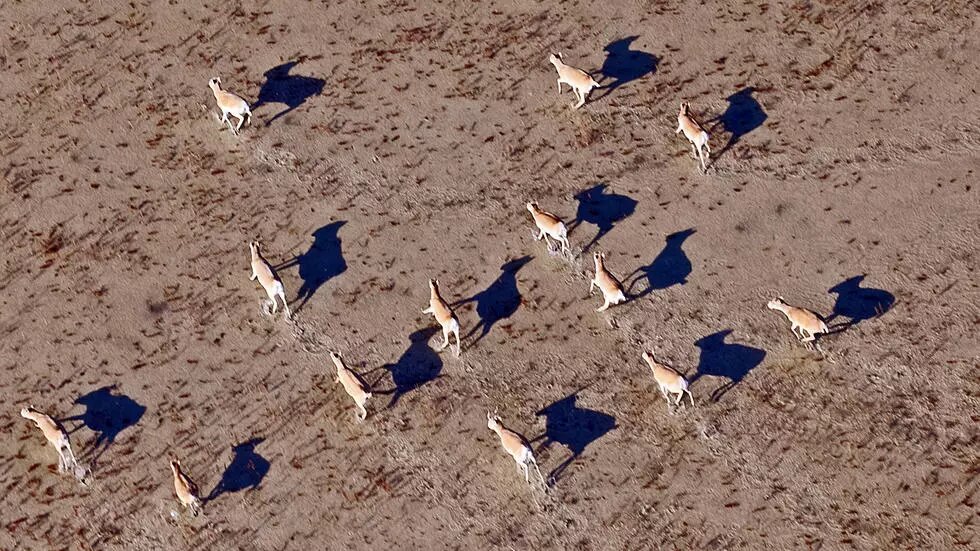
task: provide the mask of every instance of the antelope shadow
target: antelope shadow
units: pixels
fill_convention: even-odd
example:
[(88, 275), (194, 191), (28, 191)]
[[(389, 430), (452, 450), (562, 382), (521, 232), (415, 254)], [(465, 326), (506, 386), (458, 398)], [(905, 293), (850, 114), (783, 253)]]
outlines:
[(727, 97), (728, 105), (723, 114), (706, 122), (716, 122), (712, 127), (711, 132), (720, 124), (725, 132), (729, 134), (729, 139), (723, 148), (715, 155), (714, 159), (720, 158), (745, 135), (762, 126), (768, 117), (758, 102), (752, 95), (755, 90), (751, 87), (747, 87)]
[(533, 258), (529, 256), (525, 256), (507, 262), (501, 266), (501, 272), (497, 279), (482, 291), (469, 298), (456, 303), (460, 305), (476, 301), (476, 311), (481, 320), (464, 338), (468, 339), (479, 331), (481, 332), (473, 344), (479, 341), (489, 333), (495, 323), (508, 318), (514, 314), (521, 305), (521, 296), (517, 286), (516, 273)]
[(324, 283), (346, 271), (347, 267), (343, 254), (339, 231), (347, 221), (337, 221), (321, 227), (312, 234), (314, 241), (307, 251), (280, 265), (275, 267), (275, 271), (298, 266), (299, 275), (303, 282), (294, 301), (300, 303), (293, 310), (300, 311), (310, 299)]
[(79, 415), (68, 418), (64, 421), (77, 420), (97, 434), (93, 446), (84, 454), (96, 462), (122, 431), (137, 424), (146, 411), (146, 408), (131, 398), (123, 394), (113, 394), (118, 385), (112, 385), (99, 388), (76, 399), (75, 403), (85, 406), (85, 412)]
[(286, 109), (278, 113), (266, 122), (267, 127), (274, 121), (299, 107), (308, 99), (321, 93), (326, 82), (322, 79), (306, 76), (288, 74), (300, 61), (291, 61), (279, 65), (268, 70), (264, 74), (266, 80), (260, 88), (258, 100), (251, 108), (255, 109), (267, 103), (278, 103), (286, 105)]
[(574, 229), (584, 222), (597, 226), (597, 233), (590, 242), (583, 247), (583, 253), (595, 244), (618, 223), (634, 213), (638, 202), (628, 196), (612, 193), (606, 193), (608, 186), (604, 184), (598, 184), (575, 195), (578, 205), (576, 218), (570, 229)]
[(238, 492), (244, 490), (257, 488), (268, 472), (271, 463), (255, 451), (256, 447), (263, 442), (264, 438), (254, 438), (250, 440), (232, 447), (234, 455), (231, 462), (225, 470), (221, 479), (205, 500), (210, 501), (223, 494)]
[(554, 443), (558, 443), (568, 448), (572, 454), (549, 473), (549, 482), (556, 481), (575, 460), (582, 455), (588, 446), (616, 427), (615, 418), (605, 413), (576, 406), (579, 390), (553, 403), (537, 412), (536, 416), (545, 416), (546, 425), (545, 432), (532, 441), (544, 440), (542, 447), (547, 447)]
[[(638, 36), (630, 36), (608, 43), (604, 49), (607, 55), (600, 70), (603, 76), (602, 85), (605, 91), (599, 99), (604, 98), (620, 87), (634, 81), (656, 72), (659, 60), (656, 56), (643, 51), (630, 49), (631, 44), (639, 38)], [(606, 83), (609, 78), (612, 82)]]
[(867, 274), (862, 274), (845, 280), (827, 290), (838, 295), (831, 315), (826, 321), (835, 321), (842, 316), (849, 319), (833, 326), (833, 332), (843, 331), (863, 321), (877, 317), (888, 311), (894, 305), (895, 299), (893, 294), (884, 290), (860, 286)]
[[(665, 236), (665, 247), (649, 265), (636, 269), (629, 277), (636, 276), (629, 284), (628, 292), (632, 299), (639, 298), (647, 295), (654, 291), (668, 288), (675, 285), (682, 285), (687, 283), (687, 277), (692, 273), (692, 265), (682, 247), (685, 240), (697, 231), (691, 228)], [(635, 285), (645, 278), (647, 284), (637, 292), (634, 292)]]
[(691, 385), (703, 376), (714, 376), (729, 379), (722, 386), (712, 392), (711, 399), (716, 402), (725, 394), (744, 379), (748, 373), (762, 362), (766, 355), (764, 350), (738, 344), (726, 343), (725, 339), (733, 332), (730, 328), (703, 337), (694, 343), (701, 350), (697, 372), (691, 380)]
[(380, 391), (375, 394), (391, 394), (391, 398), (387, 407), (392, 408), (402, 396), (438, 378), (443, 366), (443, 362), (440, 356), (429, 344), (430, 339), (439, 331), (439, 327), (428, 327), (412, 333), (409, 337), (410, 345), (398, 360), (393, 364), (389, 364), (382, 367), (390, 372), (395, 389), (391, 391)]

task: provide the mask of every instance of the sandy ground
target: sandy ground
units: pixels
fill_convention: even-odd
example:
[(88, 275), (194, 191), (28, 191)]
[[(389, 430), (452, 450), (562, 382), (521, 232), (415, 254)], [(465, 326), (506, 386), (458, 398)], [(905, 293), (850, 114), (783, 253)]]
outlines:
[[(978, 344), (980, 50), (976, 2), (556, 2), (393, 2), (0, 2), (2, 130), (0, 380), (5, 406), (0, 443), (1, 549), (977, 549), (980, 478)], [(93, 480), (87, 488), (56, 472), (56, 453), (17, 411), (29, 402), (61, 419)], [(486, 425), (487, 408), (531, 440), (552, 489), (529, 489)], [(263, 293), (249, 277), (247, 241), (255, 237), (279, 270), (296, 316), (292, 324), (262, 313)], [(814, 352), (795, 342), (785, 318), (764, 306), (775, 294), (827, 316), (835, 330)], [(566, 262), (533, 240), (525, 202), (532, 199), (568, 220), (579, 258)], [(429, 276), (439, 278), (463, 325), (463, 354), (435, 353), (441, 338), (424, 308)], [(559, 96), (547, 54), (556, 49), (607, 85), (575, 112), (570, 91)], [(687, 375), (697, 404), (668, 410), (639, 354), (646, 348)], [(587, 297), (592, 250), (602, 250), (633, 296), (630, 302), (598, 315), (599, 296)], [(254, 104), (254, 121), (237, 137), (220, 125), (206, 81), (215, 76)], [(688, 99), (711, 133), (712, 169), (703, 176), (674, 127), (680, 101)], [(330, 372), (328, 349), (338, 349), (376, 391), (363, 424)], [(207, 497), (202, 517), (178, 516), (167, 462), (175, 454)]]

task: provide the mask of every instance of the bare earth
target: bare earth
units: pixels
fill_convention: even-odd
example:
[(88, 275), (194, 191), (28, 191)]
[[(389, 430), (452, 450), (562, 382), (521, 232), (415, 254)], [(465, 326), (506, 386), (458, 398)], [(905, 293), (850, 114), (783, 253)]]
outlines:
[[(5, 411), (0, 442), (0, 549), (977, 549), (980, 545), (980, 378), (978, 374), (980, 203), (980, 21), (976, 2), (454, 2), (107, 2), (0, 2), (2, 129), (0, 380)], [(87, 488), (56, 472), (56, 452), (18, 411), (30, 402), (62, 420), (93, 479)], [(530, 489), (485, 424), (488, 408), (531, 440), (551, 490)], [(247, 241), (257, 238), (281, 275), (295, 315), (293, 324), (263, 312), (264, 293), (249, 277)], [(428, 278), (438, 276), (464, 327), (463, 356), (434, 352), (442, 340), (426, 307)], [(525, 203), (532, 198), (567, 220), (579, 258), (565, 261), (534, 240)], [(797, 343), (784, 316), (764, 307), (776, 295), (819, 312), (835, 330), (813, 351)], [(645, 348), (689, 377), (696, 402), (668, 410), (640, 356)], [(576, 112), (568, 88), (559, 96), (548, 53), (557, 51), (607, 85)], [(237, 137), (220, 124), (206, 80), (215, 76), (254, 105), (254, 120)], [(599, 249), (634, 298), (599, 315), (600, 296), (587, 297), (592, 251)], [(674, 134), (678, 104), (686, 99), (711, 133), (711, 170), (700, 175), (685, 139)], [(334, 378), (327, 351), (335, 348), (376, 389), (363, 424)], [(179, 514), (167, 461), (176, 455), (207, 498), (200, 518)]]

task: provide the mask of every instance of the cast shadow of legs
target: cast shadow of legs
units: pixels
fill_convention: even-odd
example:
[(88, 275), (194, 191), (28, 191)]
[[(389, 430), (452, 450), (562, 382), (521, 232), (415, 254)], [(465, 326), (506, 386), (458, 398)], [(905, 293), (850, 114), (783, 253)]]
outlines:
[(257, 488), (270, 469), (270, 462), (255, 451), (256, 446), (263, 442), (264, 438), (255, 438), (246, 442), (233, 446), (233, 459), (223, 474), (221, 479), (204, 501), (210, 501), (226, 493), (232, 493), (244, 490)]
[(885, 313), (894, 305), (895, 299), (893, 294), (884, 290), (860, 286), (867, 275), (863, 274), (848, 279), (827, 290), (838, 295), (831, 315), (827, 321), (833, 321), (842, 316), (850, 319), (847, 321), (836, 324), (831, 328), (833, 332), (843, 331), (865, 320), (877, 317)]
[(747, 87), (732, 95), (727, 98), (728, 106), (723, 114), (706, 122), (716, 122), (708, 133), (713, 133), (718, 124), (722, 126), (725, 132), (729, 134), (729, 139), (723, 148), (713, 158), (718, 159), (744, 136), (763, 125), (768, 117), (758, 102), (752, 95), (754, 91), (754, 87)]
[(608, 187), (606, 184), (598, 184), (575, 195), (575, 199), (579, 202), (575, 221), (574, 221), (570, 230), (575, 229), (583, 222), (589, 223), (598, 227), (598, 231), (591, 241), (582, 248), (583, 252), (587, 251), (618, 223), (634, 213), (638, 202), (628, 196), (605, 192)]
[(476, 302), (476, 309), (481, 321), (463, 338), (469, 338), (482, 329), (479, 335), (473, 343), (478, 342), (489, 333), (494, 324), (508, 318), (516, 312), (521, 303), (521, 296), (517, 287), (516, 274), (524, 265), (531, 261), (532, 257), (526, 256), (507, 262), (501, 266), (502, 272), (494, 282), (484, 290), (469, 298), (455, 304), (461, 305), (471, 302)]
[[(694, 228), (685, 230), (668, 235), (665, 239), (665, 247), (648, 266), (637, 268), (630, 276), (640, 273), (628, 286), (628, 293), (632, 299), (640, 298), (649, 294), (655, 290), (665, 289), (675, 285), (684, 285), (692, 271), (692, 265), (682, 248), (684, 241), (690, 236), (697, 232)], [(638, 292), (634, 292), (634, 287), (645, 277), (647, 285)]]
[(392, 408), (402, 396), (438, 378), (443, 366), (443, 362), (437, 352), (431, 348), (429, 342), (434, 335), (441, 330), (437, 327), (428, 327), (412, 333), (409, 337), (411, 343), (396, 363), (385, 365), (384, 368), (390, 372), (395, 388), (391, 392), (380, 391), (375, 394), (393, 394), (387, 407)]
[[(631, 50), (630, 46), (639, 36), (630, 36), (610, 43), (603, 49), (607, 52), (607, 56), (600, 71), (603, 76), (602, 86), (606, 90), (598, 99), (604, 98), (621, 86), (656, 72), (659, 59), (654, 55), (638, 50)], [(607, 84), (607, 79), (614, 79)]]
[(544, 440), (542, 447), (547, 447), (556, 442), (568, 448), (572, 455), (551, 471), (548, 477), (549, 483), (556, 481), (573, 461), (580, 456), (590, 444), (616, 428), (615, 417), (598, 411), (576, 407), (578, 390), (564, 398), (553, 403), (537, 412), (536, 416), (546, 416), (546, 428), (544, 433), (533, 441)]
[(267, 121), (266, 126), (300, 106), (308, 99), (321, 93), (326, 82), (322, 79), (289, 74), (290, 70), (300, 62), (298, 61), (291, 61), (275, 67), (265, 72), (266, 81), (261, 87), (257, 102), (252, 106), (253, 110), (266, 103), (278, 103), (285, 104), (286, 108)]
[(298, 306), (294, 307), (293, 311), (298, 312), (325, 282), (345, 272), (347, 268), (342, 251), (342, 245), (338, 233), (340, 228), (345, 225), (346, 221), (337, 221), (321, 227), (312, 234), (314, 241), (308, 251), (274, 268), (276, 271), (298, 265), (299, 276), (303, 281), (295, 300), (300, 302)]
[(96, 440), (92, 446), (86, 453), (86, 457), (90, 457), (93, 462), (97, 462), (106, 449), (112, 444), (120, 433), (127, 428), (136, 425), (147, 409), (127, 396), (113, 393), (117, 386), (111, 385), (95, 390), (76, 399), (75, 403), (86, 407), (85, 413), (64, 420), (77, 420), (97, 434)]
[(766, 355), (764, 350), (743, 345), (726, 343), (725, 339), (733, 330), (727, 329), (704, 337), (693, 343), (701, 349), (698, 369), (691, 381), (692, 386), (701, 376), (715, 376), (729, 379), (723, 385), (714, 391), (711, 396), (712, 401), (716, 402), (732, 388), (743, 380), (748, 373), (762, 362)]

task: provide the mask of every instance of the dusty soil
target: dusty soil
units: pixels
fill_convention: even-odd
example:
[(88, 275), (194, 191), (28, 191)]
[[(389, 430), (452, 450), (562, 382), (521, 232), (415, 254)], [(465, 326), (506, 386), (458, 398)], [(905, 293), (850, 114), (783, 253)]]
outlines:
[[(3, 187), (0, 206), (2, 418), (0, 548), (7, 549), (760, 549), (964, 549), (980, 547), (977, 359), (980, 127), (978, 16), (976, 2), (480, 2), (107, 2), (0, 2)], [(62, 419), (93, 479), (87, 488), (56, 472), (56, 453), (17, 411), (28, 402)], [(552, 489), (529, 490), (485, 423), (488, 408), (531, 439)], [(262, 313), (263, 292), (249, 279), (247, 241), (255, 237), (279, 269), (296, 316), (293, 323)], [(441, 338), (424, 308), (429, 277), (439, 277), (464, 326), (464, 354), (435, 353)], [(567, 219), (579, 257), (566, 262), (533, 240), (525, 202), (531, 199)], [(775, 294), (827, 316), (835, 332), (810, 351), (793, 339), (787, 320), (764, 306)], [(568, 89), (559, 97), (547, 54), (556, 49), (607, 84), (578, 112)], [(599, 296), (587, 297), (592, 250), (600, 249), (631, 291), (632, 301), (598, 315)], [(667, 409), (640, 354), (646, 348), (687, 375), (697, 404)], [(680, 101), (688, 99), (711, 133), (712, 169), (703, 176), (674, 127)], [(376, 390), (363, 424), (330, 372), (327, 349), (338, 349)], [(237, 137), (220, 124), (206, 81), (215, 76), (255, 105), (253, 122)], [(207, 497), (202, 517), (179, 516), (166, 460), (176, 454)]]

